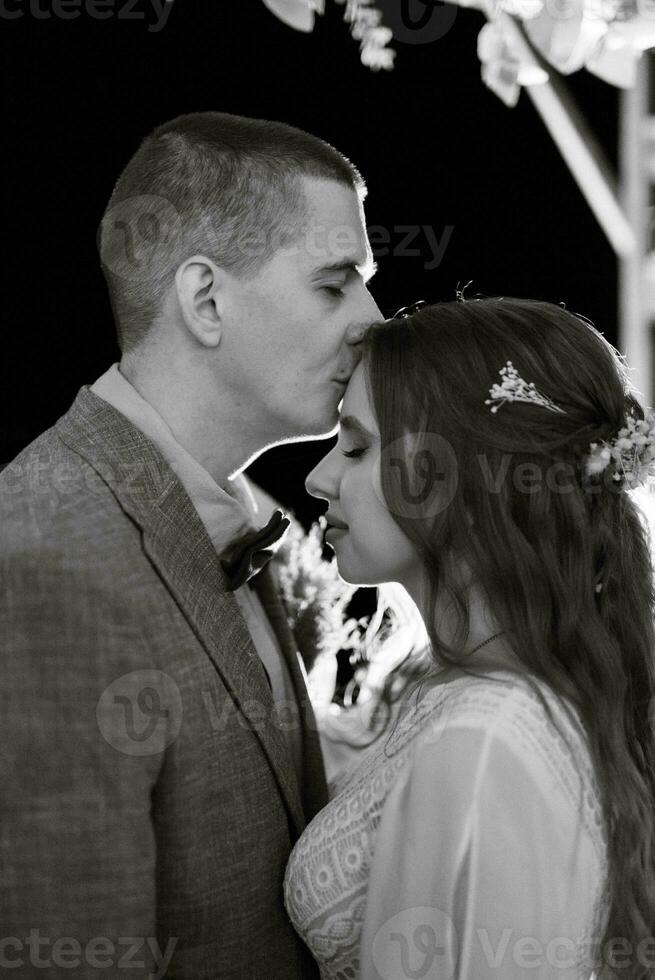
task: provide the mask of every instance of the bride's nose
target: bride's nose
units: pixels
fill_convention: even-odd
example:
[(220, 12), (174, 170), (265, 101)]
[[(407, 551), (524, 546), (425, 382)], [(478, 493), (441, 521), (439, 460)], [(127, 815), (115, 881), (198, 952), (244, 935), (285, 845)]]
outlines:
[(313, 469), (306, 478), (305, 487), (309, 495), (330, 501), (337, 497), (339, 480), (336, 462), (336, 456), (335, 449), (332, 449)]

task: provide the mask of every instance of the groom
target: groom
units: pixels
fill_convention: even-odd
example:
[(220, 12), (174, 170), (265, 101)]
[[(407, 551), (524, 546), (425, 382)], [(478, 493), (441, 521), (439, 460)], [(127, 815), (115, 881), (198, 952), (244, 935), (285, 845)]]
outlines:
[(269, 566), (249, 578), (284, 522), (274, 518), (258, 550), (244, 548), (271, 514), (239, 472), (269, 446), (331, 432), (364, 328), (381, 315), (365, 284), (372, 267), (363, 214), (364, 185), (352, 164), (323, 141), (280, 123), (203, 112), (174, 119), (147, 137), (122, 172), (103, 218), (99, 243), (122, 353), (121, 362), (79, 393), (69, 412), (16, 458), (0, 475), (0, 632), (2, 783), (0, 806), (0, 967), (26, 977), (154, 976), (195, 980), (307, 980), (318, 974), (285, 914), (281, 892), (285, 865), (295, 840), (326, 799), (322, 759), (303, 676)]

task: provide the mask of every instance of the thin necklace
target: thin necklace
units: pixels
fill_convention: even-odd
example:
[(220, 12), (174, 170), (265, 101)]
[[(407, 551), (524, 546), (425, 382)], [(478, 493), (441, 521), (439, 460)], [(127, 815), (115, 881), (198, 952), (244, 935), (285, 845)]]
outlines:
[(473, 649), (467, 656), (472, 656), (476, 652), (491, 642), (499, 636), (503, 635), (504, 631), (499, 631), (488, 638)]
[[(500, 636), (504, 634), (505, 631), (500, 631), (486, 639), (472, 650), (467, 656), (471, 656), (479, 650)], [(449, 665), (442, 669), (439, 673), (446, 676), (452, 669), (453, 665)], [(418, 681), (416, 689), (417, 693), (416, 700), (417, 704), (419, 700), (419, 695), (423, 682), (424, 681)], [(439, 683), (448, 683), (445, 680)]]

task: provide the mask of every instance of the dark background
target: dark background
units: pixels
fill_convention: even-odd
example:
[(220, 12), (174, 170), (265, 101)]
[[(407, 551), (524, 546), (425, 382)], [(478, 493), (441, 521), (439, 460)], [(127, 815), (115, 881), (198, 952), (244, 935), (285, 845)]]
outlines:
[[(212, 109), (282, 120), (306, 129), (335, 144), (358, 165), (368, 183), (367, 223), (388, 228), (397, 247), (402, 236), (392, 231), (398, 225), (432, 225), (439, 240), (446, 226), (454, 228), (440, 266), (428, 272), (431, 252), (423, 236), (410, 246), (423, 248), (422, 256), (378, 256), (379, 270), (371, 288), (384, 313), (417, 298), (451, 299), (458, 284), (473, 280), (472, 292), (534, 297), (559, 302), (591, 318), (610, 340), (616, 341), (616, 265), (614, 255), (525, 93), (515, 109), (507, 109), (481, 82), (475, 39), (485, 19), (475, 11), (458, 9), (446, 35), (430, 43), (398, 43), (395, 70), (373, 73), (360, 64), (358, 49), (342, 20), (343, 10), (331, 1), (311, 36), (295, 32), (277, 20), (259, 0), (175, 0), (165, 27), (158, 33), (147, 30), (156, 19), (148, 0), (138, 0), (139, 21), (117, 17), (126, 0), (117, 0), (111, 19), (37, 19), (24, 1), (22, 18), (0, 22), (6, 101), (3, 124), (6, 205), (2, 349), (0, 463), (8, 460), (67, 409), (82, 383), (91, 383), (117, 356), (110, 311), (96, 253), (96, 229), (116, 177), (143, 136), (157, 124), (183, 112)], [(265, 455), (250, 472), (282, 502), (307, 521), (324, 508), (304, 496), (301, 480), (328, 447), (324, 442), (283, 447)], [(617, 91), (583, 72), (566, 81), (612, 162), (616, 163)]]

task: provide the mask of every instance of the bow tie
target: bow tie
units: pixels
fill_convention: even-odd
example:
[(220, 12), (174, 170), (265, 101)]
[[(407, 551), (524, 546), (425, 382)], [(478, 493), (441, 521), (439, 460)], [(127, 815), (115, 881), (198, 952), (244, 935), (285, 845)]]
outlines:
[(264, 567), (273, 556), (276, 550), (273, 546), (281, 540), (290, 524), (290, 520), (279, 510), (275, 510), (267, 525), (259, 531), (253, 530), (247, 533), (233, 544), (229, 551), (229, 558), (223, 559), (221, 563), (228, 578), (228, 590), (232, 592), (244, 584)]

